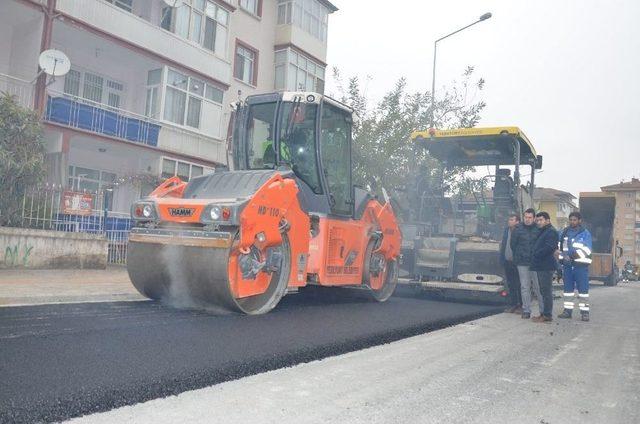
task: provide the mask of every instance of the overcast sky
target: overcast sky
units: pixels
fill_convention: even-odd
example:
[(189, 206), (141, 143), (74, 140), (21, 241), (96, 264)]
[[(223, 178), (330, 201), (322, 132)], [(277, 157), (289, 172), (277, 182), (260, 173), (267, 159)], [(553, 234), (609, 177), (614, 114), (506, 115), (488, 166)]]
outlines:
[(486, 86), (480, 95), (487, 103), (480, 126), (517, 125), (525, 132), (544, 159), (543, 172), (537, 176), (537, 185), (567, 190), (577, 195), (581, 191), (599, 190), (601, 186), (640, 176), (640, 45), (640, 0), (588, 0), (448, 0), (410, 1), (334, 0), (340, 11), (331, 15), (329, 23), (328, 64), (340, 68), (345, 76), (372, 77), (367, 88), (371, 98), (377, 100), (401, 77), (406, 76), (410, 90), (430, 90), (434, 40), (473, 21), (486, 12), (491, 12), (493, 17), (439, 43), (436, 77), (436, 93), (459, 76), (467, 65), (475, 66), (477, 76), (486, 79)]

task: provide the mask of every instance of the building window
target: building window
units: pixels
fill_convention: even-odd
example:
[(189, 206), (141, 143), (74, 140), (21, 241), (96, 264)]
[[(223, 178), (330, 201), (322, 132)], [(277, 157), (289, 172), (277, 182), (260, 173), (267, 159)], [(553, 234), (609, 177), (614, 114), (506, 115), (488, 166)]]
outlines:
[(259, 16), (261, 16), (261, 12), (262, 0), (239, 0), (239, 4), (241, 8), (249, 12), (254, 15)]
[(178, 35), (183, 38), (190, 40), (213, 52), (223, 57), (226, 56), (226, 51), (229, 17), (229, 12), (212, 1), (204, 0), (184, 0), (183, 4), (176, 8), (166, 7), (162, 9), (160, 24), (161, 27)]
[(89, 101), (109, 106), (116, 109), (120, 109), (123, 102), (125, 87), (123, 83), (108, 78), (91, 72), (72, 69), (66, 74), (64, 84), (64, 93), (76, 97), (81, 97)]
[(113, 4), (118, 7), (128, 12), (132, 12), (132, 6), (133, 0), (105, 0), (109, 3)]
[(278, 25), (292, 24), (302, 29), (321, 41), (325, 41), (327, 33), (327, 26), (329, 10), (317, 0), (278, 0)]
[(162, 161), (161, 178), (166, 179), (177, 175), (182, 181), (188, 181), (193, 178), (206, 174), (213, 173), (213, 169), (192, 163), (165, 158), (163, 158)]
[(159, 119), (160, 107), (160, 93), (162, 86), (162, 68), (148, 71), (147, 83), (147, 87), (145, 109), (145, 116), (155, 119)]
[(258, 52), (243, 45), (237, 44), (236, 48), (234, 70), (234, 77), (250, 85), (256, 85), (257, 81), (257, 60)]
[(275, 52), (275, 86), (276, 90), (302, 91), (314, 91), (320, 93), (324, 93), (324, 88), (325, 66), (318, 63), (308, 57), (289, 48), (285, 50), (280, 50)]
[[(202, 130), (213, 136), (218, 136), (222, 100), (223, 102), (223, 92), (218, 88), (201, 80), (189, 76), (166, 67), (167, 71), (166, 82), (164, 86), (164, 120), (180, 125)], [(159, 97), (162, 86), (162, 69), (148, 71), (147, 102), (145, 109), (147, 116), (159, 116)]]
[[(69, 166), (68, 170), (69, 174), (68, 179), (68, 188), (75, 191), (85, 191), (95, 194), (102, 193), (106, 189), (114, 188), (113, 187), (117, 177), (115, 173), (76, 166)], [(112, 211), (112, 206), (113, 196), (107, 196), (107, 209)], [(94, 208), (100, 209), (105, 205), (94, 205)]]

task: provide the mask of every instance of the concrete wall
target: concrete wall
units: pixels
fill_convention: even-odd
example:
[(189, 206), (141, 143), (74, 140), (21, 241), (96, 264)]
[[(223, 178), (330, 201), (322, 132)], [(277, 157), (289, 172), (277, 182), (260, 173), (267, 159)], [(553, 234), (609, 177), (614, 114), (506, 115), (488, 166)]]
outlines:
[(108, 241), (102, 236), (80, 233), (73, 233), (53, 231), (0, 227), (0, 268), (78, 269), (105, 269), (107, 264)]
[(230, 15), (230, 33), (229, 56), (232, 60), (232, 72), (235, 58), (236, 39), (247, 44), (258, 51), (258, 63), (257, 86), (249, 85), (233, 77), (230, 80), (232, 85), (225, 95), (225, 117), (228, 118), (228, 104), (238, 100), (238, 90), (242, 91), (242, 98), (255, 93), (274, 91), (274, 45), (277, 16), (277, 0), (264, 0), (262, 8), (262, 17), (257, 17), (239, 7)]
[(160, 55), (171, 59), (188, 67), (225, 83), (230, 82), (231, 72), (230, 63), (224, 58), (219, 57), (209, 51), (160, 28), (160, 27), (106, 2), (93, 1), (57, 0), (57, 7), (61, 12), (87, 23), (105, 32)]

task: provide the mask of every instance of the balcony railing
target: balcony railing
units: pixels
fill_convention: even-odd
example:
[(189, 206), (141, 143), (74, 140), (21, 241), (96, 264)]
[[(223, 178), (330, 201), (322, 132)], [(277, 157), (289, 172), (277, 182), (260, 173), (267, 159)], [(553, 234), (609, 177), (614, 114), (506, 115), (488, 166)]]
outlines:
[(135, 113), (67, 94), (49, 90), (46, 113), (43, 118), (47, 121), (131, 142), (144, 144), (169, 151), (201, 158), (207, 160), (222, 163), (226, 163), (226, 147), (224, 142), (216, 138), (182, 128), (167, 122), (155, 120)]
[(30, 82), (8, 75), (0, 73), (0, 93), (7, 93), (15, 97), (21, 105), (28, 108), (32, 108), (33, 106), (34, 86)]
[(153, 146), (157, 146), (161, 126), (149, 118), (119, 109), (111, 108), (109, 106), (66, 94), (49, 91), (46, 112), (44, 116), (45, 120), (96, 133), (129, 141)]

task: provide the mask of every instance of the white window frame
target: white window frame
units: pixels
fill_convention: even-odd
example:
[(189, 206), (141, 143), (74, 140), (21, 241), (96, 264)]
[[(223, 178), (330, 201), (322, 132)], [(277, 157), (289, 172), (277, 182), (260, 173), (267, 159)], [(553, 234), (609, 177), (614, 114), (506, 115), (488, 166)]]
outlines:
[[(155, 84), (147, 85), (147, 91), (158, 88), (157, 102), (158, 101), (157, 117), (149, 116), (155, 119), (192, 131), (201, 132), (202, 123), (206, 116), (203, 116), (204, 104), (206, 102), (222, 109), (224, 98), (224, 90), (217, 86), (204, 81), (200, 78), (194, 77), (186, 73), (164, 65), (161, 69), (161, 76), (159, 84)], [(177, 123), (165, 118), (165, 111), (166, 93), (168, 87), (182, 92), (186, 94), (182, 123)], [(199, 124), (198, 128), (187, 125), (187, 120), (189, 109), (189, 97), (194, 97), (202, 102), (200, 107)], [(170, 71), (183, 75), (186, 79), (186, 89), (168, 85), (168, 77)], [(203, 95), (188, 90), (194, 80), (204, 84)], [(218, 95), (217, 97), (207, 95), (212, 92)], [(145, 100), (145, 112), (148, 112), (148, 106)], [(204, 135), (211, 136), (209, 133)]]
[[(221, 57), (225, 58), (227, 54), (230, 30), (229, 29), (230, 11), (213, 1), (209, 0), (184, 0), (184, 3), (177, 8), (172, 8), (168, 6), (162, 8), (161, 20), (158, 26), (200, 47)], [(213, 50), (204, 44), (207, 24), (207, 19), (214, 21), (216, 26), (213, 42)], [(187, 8), (188, 17), (186, 22), (187, 34), (179, 34), (176, 29), (177, 13), (183, 13), (183, 8)], [(196, 35), (194, 25), (198, 16), (200, 20), (200, 26), (199, 33)], [(164, 19), (169, 19), (169, 28), (162, 26)], [(221, 37), (224, 32), (224, 40), (219, 41), (217, 37)], [(204, 9), (199, 7), (200, 4), (204, 5)]]
[[(86, 191), (93, 194), (97, 194), (104, 193), (105, 189), (109, 188), (113, 188), (118, 178), (118, 176), (116, 172), (109, 171), (91, 168), (86, 166), (70, 165), (68, 167), (67, 185), (70, 190), (75, 191)], [(76, 176), (76, 172), (77, 168), (83, 168), (91, 171), (98, 172), (98, 179), (88, 178)], [(90, 190), (81, 190), (79, 186), (84, 181), (91, 183), (96, 183), (98, 186), (98, 190), (94, 192)], [(103, 179), (103, 175), (107, 173), (114, 175), (114, 181), (111, 181)], [(113, 196), (109, 196), (109, 203), (106, 208), (109, 210), (113, 210)], [(94, 205), (94, 209), (102, 209), (103, 205)]]
[[(324, 92), (326, 66), (319, 63), (313, 59), (306, 55), (289, 47), (288, 48), (275, 51), (275, 76), (274, 85), (276, 90), (298, 91), (300, 90), (307, 91)], [(283, 72), (282, 82), (285, 84), (280, 85), (278, 79), (278, 72)], [(299, 78), (300, 74), (304, 74), (304, 86), (300, 87), (301, 82)], [(312, 81), (312, 87), (307, 86), (310, 78)], [(292, 76), (294, 86), (290, 85)], [(284, 55), (278, 54), (284, 52)]]
[[(127, 88), (126, 84), (123, 82), (100, 73), (85, 69), (76, 67), (73, 67), (69, 73), (65, 76), (63, 90), (64, 94), (75, 98), (81, 101), (85, 101), (94, 104), (98, 104), (102, 106), (106, 109), (119, 110), (124, 110), (124, 106), (126, 98)], [(88, 74), (102, 78), (101, 94), (101, 98), (99, 102), (84, 97), (84, 91), (86, 76)], [(73, 72), (78, 72), (80, 75), (77, 94), (67, 92), (65, 89), (67, 79)], [(114, 94), (119, 96), (119, 104), (117, 107), (109, 105), (109, 94)], [(109, 87), (109, 83), (120, 85), (122, 88), (121, 92), (114, 87)]]
[(322, 42), (326, 42), (327, 36), (328, 18), (329, 12), (328, 8), (316, 0), (278, 0), (277, 21), (277, 25), (294, 25), (300, 28)]
[(133, 0), (106, 0), (107, 2), (112, 4), (117, 7), (130, 13), (132, 13), (133, 5)]
[(260, 8), (260, 4), (261, 0), (239, 0), (238, 3), (240, 8), (245, 11), (251, 14), (256, 16), (260, 16), (259, 14)]
[[(233, 68), (234, 78), (251, 86), (257, 86), (257, 67), (258, 53), (255, 49), (248, 47), (243, 44), (237, 43), (236, 46), (234, 56), (234, 70)], [(248, 82), (245, 78), (244, 72), (241, 76), (236, 75), (236, 72), (239, 67), (239, 55), (242, 59), (243, 63), (243, 69), (247, 69), (247, 64), (249, 64), (248, 69), (249, 69), (248, 78)], [(250, 54), (245, 54), (245, 52)]]
[[(162, 117), (164, 96), (163, 91), (164, 67), (157, 68), (147, 71), (146, 94), (145, 101), (145, 116), (158, 120)], [(154, 83), (149, 83), (149, 73), (153, 71), (160, 71), (160, 76), (158, 82)], [(152, 98), (152, 105), (148, 104)], [(153, 101), (154, 98), (155, 104)]]
[(161, 156), (159, 163), (159, 170), (158, 174), (162, 179), (164, 160), (174, 162), (174, 169), (173, 176), (177, 176), (178, 164), (180, 163), (189, 165), (189, 182), (193, 177), (193, 167), (197, 167), (202, 168), (203, 172), (201, 175), (206, 175), (214, 172), (216, 169), (209, 167), (197, 163), (174, 158), (167, 156)]

